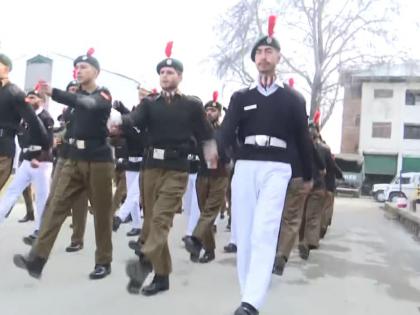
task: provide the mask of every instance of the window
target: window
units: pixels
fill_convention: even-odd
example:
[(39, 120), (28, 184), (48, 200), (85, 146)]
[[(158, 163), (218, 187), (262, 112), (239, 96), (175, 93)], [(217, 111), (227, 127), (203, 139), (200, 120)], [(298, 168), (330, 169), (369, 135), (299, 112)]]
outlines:
[(405, 104), (411, 106), (416, 106), (420, 105), (420, 90), (407, 90), (406, 93), (406, 99)]
[(392, 98), (393, 96), (393, 90), (391, 89), (375, 89), (374, 92), (374, 98)]
[(375, 138), (391, 138), (392, 124), (393, 123), (383, 122), (374, 122), (372, 125), (372, 137)]
[(412, 139), (419, 140), (420, 138), (420, 125), (412, 124), (405, 124), (404, 127), (404, 139)]

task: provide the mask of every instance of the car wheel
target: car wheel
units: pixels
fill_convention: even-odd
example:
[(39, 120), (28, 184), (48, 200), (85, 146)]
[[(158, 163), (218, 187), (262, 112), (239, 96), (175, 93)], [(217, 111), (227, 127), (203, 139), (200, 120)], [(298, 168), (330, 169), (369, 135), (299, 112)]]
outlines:
[(405, 194), (401, 192), (393, 192), (391, 193), (390, 194), (388, 200), (390, 202), (396, 202), (398, 198), (406, 198)]
[(378, 202), (385, 202), (385, 194), (383, 190), (378, 190), (374, 195), (374, 199)]

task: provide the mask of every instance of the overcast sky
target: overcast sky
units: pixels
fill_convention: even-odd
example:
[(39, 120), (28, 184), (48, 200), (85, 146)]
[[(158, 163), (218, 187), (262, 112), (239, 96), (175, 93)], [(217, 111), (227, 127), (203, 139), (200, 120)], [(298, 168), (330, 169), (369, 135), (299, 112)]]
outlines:
[[(236, 0), (195, 1), (177, 0), (131, 1), (127, 0), (111, 1), (89, 1), (75, 0), (71, 1), (47, 0), (29, 1), (3, 1), (1, 6), (0, 51), (7, 53), (15, 60), (24, 60), (37, 54), (56, 52), (75, 57), (86, 52), (89, 47), (94, 47), (98, 58), (103, 68), (126, 74), (137, 79), (148, 88), (158, 87), (158, 77), (155, 70), (156, 64), (165, 57), (164, 52), (166, 41), (174, 40), (173, 57), (182, 60), (185, 66), (184, 81), (181, 88), (185, 93), (199, 96), (204, 102), (210, 99), (214, 90), (221, 90), (223, 84), (215, 75), (208, 57), (216, 42), (214, 27), (218, 19)], [(413, 49), (419, 49), (418, 38), (419, 29), (413, 31), (413, 26), (420, 8), (419, 0), (403, 0), (401, 23), (397, 23), (403, 42)], [(337, 130), (341, 130), (341, 106), (339, 104), (330, 122), (323, 134), (336, 153), (339, 149), (340, 138), (337, 134)], [(229, 100), (231, 92), (228, 88), (221, 98), (226, 104)], [(287, 43), (282, 43), (282, 47), (287, 47)], [(299, 80), (296, 86), (299, 90)]]

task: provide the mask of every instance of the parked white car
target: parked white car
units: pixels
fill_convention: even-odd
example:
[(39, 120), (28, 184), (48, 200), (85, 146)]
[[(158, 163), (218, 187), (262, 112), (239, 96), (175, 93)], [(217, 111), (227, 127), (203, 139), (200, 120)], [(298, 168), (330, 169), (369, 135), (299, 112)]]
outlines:
[(379, 202), (391, 201), (395, 201), (397, 198), (402, 197), (411, 199), (414, 195), (420, 185), (420, 173), (414, 172), (412, 173), (402, 173), (401, 176), (397, 176), (392, 180), (390, 184), (375, 184), (373, 187), (372, 193), (375, 200)]

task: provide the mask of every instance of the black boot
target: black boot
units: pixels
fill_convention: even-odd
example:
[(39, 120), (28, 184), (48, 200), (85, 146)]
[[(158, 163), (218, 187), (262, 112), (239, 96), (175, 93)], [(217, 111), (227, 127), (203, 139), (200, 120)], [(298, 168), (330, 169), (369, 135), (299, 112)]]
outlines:
[(237, 251), (237, 246), (235, 244), (231, 243), (230, 243), (224, 247), (224, 251), (227, 253), (236, 253)]
[(36, 230), (32, 234), (23, 238), (23, 241), (26, 245), (31, 246), (34, 244), (38, 236), (39, 232), (40, 231)]
[(137, 236), (140, 235), (141, 231), (141, 229), (135, 228), (131, 229), (129, 232), (128, 231), (126, 235), (129, 237)]
[(117, 231), (122, 223), (122, 221), (118, 216), (114, 216), (113, 218), (112, 229), (115, 233)]
[(200, 263), (208, 263), (214, 260), (215, 258), (215, 251), (213, 250), (211, 251), (206, 251), (204, 254), (199, 260)]
[(152, 283), (142, 289), (142, 294), (146, 296), (151, 296), (163, 291), (169, 290), (169, 276), (162, 276), (155, 274)]
[(39, 279), (41, 276), (43, 268), (47, 260), (38, 256), (32, 257), (26, 257), (22, 255), (14, 255), (13, 260), (15, 265), (19, 268), (25, 269), (28, 271), (29, 275), (37, 279)]
[(298, 247), (299, 252), (299, 256), (304, 260), (308, 260), (310, 252), (310, 249), (304, 244), (299, 244)]
[(126, 266), (126, 273), (130, 280), (127, 286), (127, 289), (130, 294), (139, 294), (141, 288), (145, 280), (149, 274), (153, 269), (151, 263), (144, 258), (139, 258), (141, 259), (137, 259), (129, 261)]
[(96, 264), (94, 270), (94, 271), (89, 274), (89, 278), (92, 280), (96, 280), (105, 278), (107, 276), (111, 273), (111, 265), (109, 264)]
[(193, 236), (189, 236), (185, 238), (185, 246), (187, 251), (191, 254), (190, 257), (191, 261), (196, 262), (200, 261), (199, 260), (199, 258), (202, 247), (201, 242), (195, 237)]
[(255, 309), (251, 304), (245, 303), (243, 302), (239, 308), (235, 311), (234, 315), (257, 315), (259, 314), (258, 310)]
[(28, 213), (21, 219), (17, 221), (20, 223), (25, 223), (30, 221), (34, 221), (34, 214), (32, 213)]
[(77, 243), (71, 242), (71, 243), (65, 250), (70, 253), (71, 252), (76, 252), (81, 250), (82, 248), (83, 250), (83, 244), (79, 243)]
[(287, 258), (283, 256), (279, 256), (281, 257), (276, 257), (275, 260), (272, 273), (280, 276), (283, 274), (285, 266), (287, 262)]

